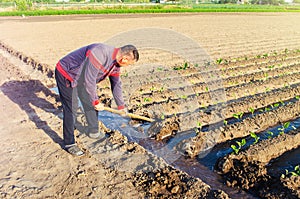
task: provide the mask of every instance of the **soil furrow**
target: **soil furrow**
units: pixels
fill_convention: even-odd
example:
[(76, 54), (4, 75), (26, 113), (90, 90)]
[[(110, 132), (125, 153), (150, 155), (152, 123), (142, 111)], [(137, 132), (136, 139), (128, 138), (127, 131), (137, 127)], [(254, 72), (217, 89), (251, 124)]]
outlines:
[(184, 141), (183, 142), (181, 147), (189, 157), (194, 157), (202, 151), (204, 151), (208, 149), (217, 143), (225, 142), (237, 138), (244, 137), (250, 134), (250, 132), (258, 133), (270, 127), (296, 118), (300, 113), (300, 103), (298, 100), (297, 102), (288, 104), (277, 109), (250, 117), (247, 118), (238, 123), (236, 123), (222, 127), (206, 132), (199, 132), (197, 136)]
[[(147, 109), (153, 111), (153, 115), (160, 115), (162, 114), (169, 115), (187, 112), (193, 112), (200, 107), (207, 107), (207, 106), (226, 102), (224, 101), (236, 100), (243, 97), (250, 96), (272, 90), (286, 87), (292, 84), (299, 83), (300, 73), (291, 74), (279, 76), (262, 81), (260, 80), (234, 86), (223, 89), (218, 89), (213, 91), (194, 94), (207, 89), (204, 85), (200, 88), (195, 88), (198, 90), (193, 90), (192, 88), (186, 87), (180, 90), (172, 91), (167, 90), (165, 91), (142, 95), (133, 95), (129, 100), (131, 107), (129, 108), (135, 110), (141, 107), (147, 107)], [(187, 94), (191, 93), (191, 95)]]
[[(204, 68), (200, 67), (201, 68), (195, 67), (179, 70), (172, 70), (159, 68), (155, 70), (163, 70), (161, 71), (152, 71), (152, 73), (148, 74), (146, 79), (144, 76), (146, 74), (137, 75), (130, 77), (123, 78), (123, 86), (125, 90), (135, 90), (139, 89), (141, 85), (152, 83), (159, 83), (163, 82), (161, 86), (174, 88), (186, 85), (192, 85), (203, 82), (207, 84), (210, 80), (210, 75), (218, 75), (212, 79), (217, 79), (226, 78), (238, 75), (239, 76), (247, 74), (251, 75), (252, 73), (256, 73), (264, 71), (273, 71), (273, 73), (277, 73), (274, 71), (287, 70), (294, 67), (298, 65), (300, 55), (299, 57), (293, 58), (289, 60), (281, 61), (280, 64), (274, 60), (274, 62), (260, 63), (255, 63), (251, 62), (242, 66), (225, 68), (219, 69), (215, 67), (209, 68), (206, 67), (204, 72), (203, 70)], [(135, 80), (137, 79), (141, 80), (138, 82)], [(216, 70), (213, 74), (212, 70)], [(143, 77), (143, 78), (138, 78), (139, 76)]]
[(290, 189), (288, 185), (284, 186), (282, 184), (293, 183), (291, 180), (297, 180), (288, 178), (281, 178), (281, 174), (277, 173), (275, 176), (270, 174), (268, 170), (269, 165), (283, 154), (299, 147), (300, 145), (300, 130), (298, 129), (294, 131), (268, 139), (262, 141), (257, 144), (252, 145), (247, 149), (242, 151), (238, 154), (230, 154), (218, 160), (215, 168), (222, 176), (226, 178), (226, 184), (229, 186), (236, 186), (254, 192), (261, 197), (266, 198), (264, 197), (287, 198), (297, 198), (299, 195), (299, 191), (298, 193), (294, 191), (295, 185)]

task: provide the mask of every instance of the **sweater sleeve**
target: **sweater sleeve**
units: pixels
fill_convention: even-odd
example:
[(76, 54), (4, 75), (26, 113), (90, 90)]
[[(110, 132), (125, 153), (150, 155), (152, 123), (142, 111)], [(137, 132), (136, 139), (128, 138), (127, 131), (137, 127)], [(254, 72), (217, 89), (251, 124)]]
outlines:
[(103, 73), (104, 68), (101, 62), (103, 62), (104, 59), (105, 61), (105, 57), (102, 52), (97, 52), (97, 57), (95, 54), (94, 49), (89, 51), (88, 50), (86, 57), (87, 57), (86, 60), (85, 75), (84, 82), (86, 89), (86, 90), (90, 97), (90, 100), (93, 106), (94, 106), (100, 103), (99, 102), (97, 94), (97, 87), (96, 82), (97, 84), (97, 78), (99, 74), (99, 73)]
[(95, 66), (94, 67), (88, 59), (86, 62), (85, 73), (85, 75), (84, 82), (86, 90), (89, 95), (90, 99), (90, 103), (91, 102), (93, 106), (97, 105), (99, 102), (97, 94), (97, 87), (96, 83), (97, 75), (99, 71)]
[(123, 109), (125, 108), (124, 97), (123, 99), (122, 89), (122, 85), (121, 80), (119, 76), (109, 76), (109, 81), (110, 79), (112, 93), (117, 105), (119, 110)]

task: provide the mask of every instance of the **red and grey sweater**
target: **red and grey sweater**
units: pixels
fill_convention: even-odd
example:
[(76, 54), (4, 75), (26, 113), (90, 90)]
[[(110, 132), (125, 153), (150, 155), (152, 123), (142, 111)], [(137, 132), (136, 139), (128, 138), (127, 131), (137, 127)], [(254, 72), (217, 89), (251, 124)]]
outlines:
[(59, 61), (56, 66), (57, 70), (67, 79), (71, 82), (72, 87), (80, 86), (84, 85), (90, 97), (91, 103), (96, 106), (99, 102), (96, 90), (98, 89), (96, 84), (108, 77), (110, 81), (112, 93), (117, 104), (119, 109), (123, 109), (125, 105), (122, 93), (122, 88), (120, 76), (120, 68), (116, 61), (116, 55), (120, 48), (116, 48), (100, 43), (85, 46), (70, 53), (61, 59)]

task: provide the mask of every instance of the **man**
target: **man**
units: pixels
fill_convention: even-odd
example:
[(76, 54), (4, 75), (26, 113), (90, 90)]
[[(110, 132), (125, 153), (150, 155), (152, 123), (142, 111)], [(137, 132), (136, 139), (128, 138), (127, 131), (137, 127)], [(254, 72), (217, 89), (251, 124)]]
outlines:
[(125, 105), (123, 97), (120, 76), (120, 67), (128, 66), (135, 63), (139, 58), (139, 53), (135, 46), (131, 45), (128, 45), (118, 48), (99, 43), (98, 43), (85, 46), (70, 53), (61, 59), (59, 61), (56, 66), (55, 76), (59, 92), (63, 108), (63, 135), (65, 148), (70, 154), (79, 156), (85, 154), (75, 143), (74, 132), (75, 126), (76, 112), (78, 108), (78, 96), (82, 104), (88, 125), (87, 132), (89, 137), (97, 139), (105, 135), (99, 131), (98, 122), (98, 111), (102, 111), (104, 107), (103, 104), (99, 102), (96, 90), (98, 89), (96, 84), (109, 77), (112, 93), (119, 110), (125, 110)]

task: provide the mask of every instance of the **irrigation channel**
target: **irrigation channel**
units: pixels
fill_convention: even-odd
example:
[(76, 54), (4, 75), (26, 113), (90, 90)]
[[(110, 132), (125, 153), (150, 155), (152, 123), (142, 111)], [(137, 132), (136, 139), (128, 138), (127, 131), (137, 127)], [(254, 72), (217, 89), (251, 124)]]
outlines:
[[(124, 89), (129, 93), (135, 91), (133, 95), (127, 96), (130, 106), (128, 111), (157, 119), (152, 123), (134, 122), (124, 128), (119, 124), (129, 121), (121, 117), (116, 120), (105, 113), (99, 114), (99, 119), (111, 129), (117, 129), (126, 135), (130, 140), (138, 143), (151, 152), (163, 158), (173, 166), (201, 179), (212, 187), (218, 187), (234, 198), (299, 198), (299, 176), (294, 176), (290, 174), (300, 163), (299, 149), (300, 143), (300, 86), (300, 75), (299, 50), (285, 51), (278, 53), (268, 53), (261, 55), (225, 60), (218, 60), (218, 66), (216, 71), (222, 78), (213, 82), (205, 82), (203, 77), (212, 71), (202, 72), (197, 66), (173, 67), (160, 68), (151, 72), (146, 78), (142, 75), (128, 75), (122, 78)], [(223, 92), (226, 100), (211, 99)], [(101, 89), (101, 93), (110, 90), (104, 85)], [(109, 102), (110, 98), (104, 96), (105, 102)], [(209, 88), (213, 84), (217, 86)]]

